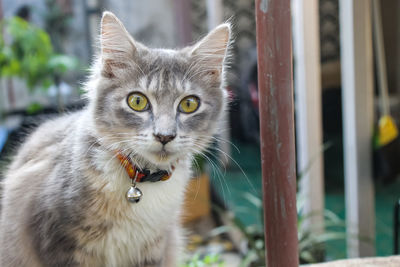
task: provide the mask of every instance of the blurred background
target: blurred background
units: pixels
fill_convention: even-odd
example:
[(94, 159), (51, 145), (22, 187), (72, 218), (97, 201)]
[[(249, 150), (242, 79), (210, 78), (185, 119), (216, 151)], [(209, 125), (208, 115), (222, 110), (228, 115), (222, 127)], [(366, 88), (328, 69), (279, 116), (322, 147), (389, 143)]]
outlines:
[[(264, 246), (260, 153), (255, 8), (254, 1), (242, 0), (154, 0), (148, 1), (92, 0), (0, 0), (0, 145), (1, 169), (6, 165), (7, 159), (30, 132), (43, 121), (64, 112), (81, 109), (85, 104), (81, 98), (82, 86), (91, 61), (98, 48), (97, 40), (102, 11), (109, 10), (116, 14), (135, 39), (151, 47), (179, 48), (193, 43), (218, 24), (227, 20), (232, 21), (234, 34), (233, 55), (227, 86), (231, 100), (229, 115), (216, 147), (195, 162), (196, 173), (188, 193), (184, 223), (191, 231), (188, 247), (188, 264), (213, 264), (224, 262), (228, 266), (264, 266)], [(400, 2), (396, 0), (373, 1), (366, 11), (369, 22), (363, 25), (347, 23), (338, 0), (292, 1), (296, 135), (298, 155), (298, 218), (299, 254), (301, 263), (325, 261), (353, 256), (387, 256), (395, 253), (395, 219), (394, 209), (400, 196), (400, 183), (397, 178), (400, 164), (396, 126), (400, 118)], [(343, 88), (342, 74), (344, 61), (352, 57), (356, 61), (369, 56), (374, 63), (370, 73), (364, 72), (370, 79), (371, 92), (362, 88), (356, 90), (355, 99), (361, 99), (370, 93), (367, 108), (372, 116), (364, 118), (362, 113), (355, 121), (371, 121), (367, 145), (360, 149), (370, 155), (366, 160), (355, 163), (345, 163), (347, 150), (343, 137), (361, 128), (343, 128), (349, 115), (342, 114), (344, 105), (351, 105), (357, 112), (357, 100), (349, 104), (343, 103), (349, 99)], [(345, 215), (352, 202), (344, 199), (353, 193), (346, 189), (346, 167), (353, 164), (370, 171), (355, 183), (360, 186), (359, 194), (369, 201), (360, 218), (371, 221), (372, 229), (352, 235)], [(341, 50), (352, 35), (346, 35), (349, 29), (367, 32), (367, 37), (363, 41), (365, 54), (356, 56), (356, 50), (344, 57)], [(366, 253), (352, 254), (347, 245), (351, 238), (367, 243)], [(308, 83), (310, 72), (315, 83)], [(302, 113), (307, 106), (316, 108)], [(314, 134), (318, 138), (306, 139)], [(381, 122), (382, 117), (390, 119)]]

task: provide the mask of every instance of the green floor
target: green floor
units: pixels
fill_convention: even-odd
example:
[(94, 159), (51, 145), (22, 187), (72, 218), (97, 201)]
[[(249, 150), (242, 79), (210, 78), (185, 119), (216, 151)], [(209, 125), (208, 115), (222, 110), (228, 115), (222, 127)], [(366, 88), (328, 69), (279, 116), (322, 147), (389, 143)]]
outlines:
[[(233, 162), (229, 168), (221, 173), (216, 171), (212, 172), (212, 181), (220, 196), (235, 213), (239, 217), (241, 221), (247, 225), (260, 224), (261, 220), (261, 213), (255, 208), (259, 200), (250, 198), (248, 193), (259, 198), (261, 197), (261, 179), (260, 156), (258, 146), (250, 145), (237, 144), (240, 150), (240, 154), (236, 149), (232, 148), (232, 157), (237, 163)], [(376, 203), (375, 207), (376, 219), (376, 250), (378, 256), (393, 255), (393, 207), (395, 202), (400, 196), (400, 182), (388, 186), (376, 185)], [(337, 186), (332, 190), (327, 190), (325, 200), (326, 208), (337, 214), (340, 218), (344, 219), (345, 213), (344, 196), (343, 189)], [(339, 241), (332, 241), (327, 244), (327, 259), (331, 260), (346, 257), (346, 243), (344, 239)], [(335, 184), (341, 185), (343, 180)], [(338, 181), (343, 178), (336, 177)]]

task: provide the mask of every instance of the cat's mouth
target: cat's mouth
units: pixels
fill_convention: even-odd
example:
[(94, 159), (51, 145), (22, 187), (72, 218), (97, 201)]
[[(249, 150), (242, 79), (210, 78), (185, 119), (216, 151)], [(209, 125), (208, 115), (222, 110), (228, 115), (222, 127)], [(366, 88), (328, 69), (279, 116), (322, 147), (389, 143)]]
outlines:
[(157, 144), (157, 145), (150, 147), (146, 150), (143, 151), (142, 156), (149, 161), (159, 167), (161, 166), (168, 165), (173, 161), (177, 159), (182, 152), (182, 151), (177, 149), (174, 147), (169, 145), (167, 146), (162, 146)]
[(156, 160), (156, 161), (162, 163), (160, 162), (165, 163), (171, 160), (173, 157), (175, 153), (172, 152), (165, 149), (165, 147), (164, 147), (159, 150), (152, 151), (151, 154), (152, 158)]

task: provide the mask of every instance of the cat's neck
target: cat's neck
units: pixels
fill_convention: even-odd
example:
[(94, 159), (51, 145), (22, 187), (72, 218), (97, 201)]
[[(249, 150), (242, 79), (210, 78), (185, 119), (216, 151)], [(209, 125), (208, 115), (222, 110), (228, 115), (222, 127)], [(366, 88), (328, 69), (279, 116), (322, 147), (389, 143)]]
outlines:
[(136, 155), (128, 154), (129, 155), (125, 155), (130, 158), (131, 161), (134, 166), (135, 167), (141, 170), (148, 170), (151, 172), (155, 172), (161, 170), (165, 170), (169, 172), (172, 172), (175, 167), (175, 165), (179, 163), (179, 159), (175, 160), (172, 162), (165, 164), (155, 164), (147, 160), (141, 156), (140, 155)]

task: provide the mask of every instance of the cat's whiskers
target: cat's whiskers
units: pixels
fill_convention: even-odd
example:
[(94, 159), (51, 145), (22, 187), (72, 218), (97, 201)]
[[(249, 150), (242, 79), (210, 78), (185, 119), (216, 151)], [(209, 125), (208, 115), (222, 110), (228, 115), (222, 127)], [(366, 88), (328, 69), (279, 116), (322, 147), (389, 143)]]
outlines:
[[(202, 154), (204, 157), (205, 153), (209, 153), (213, 156), (216, 156), (213, 154), (212, 153), (211, 149), (208, 145), (206, 149), (205, 146), (201, 144), (198, 144), (195, 139), (192, 143), (192, 145), (193, 145), (199, 149), (199, 150), (203, 150)], [(226, 170), (224, 162), (218, 157), (214, 157), (219, 161), (219, 164), (218, 164), (213, 161), (213, 166), (223, 166), (224, 170), (224, 173), (220, 172), (223, 178), (224, 177), (226, 173)], [(220, 168), (216, 168), (219, 170), (220, 170)]]
[(253, 191), (253, 193), (257, 194), (257, 191), (254, 186), (251, 182), (247, 175), (243, 169), (240, 165), (234, 158), (224, 151), (217, 147), (213, 147), (213, 149), (215, 149), (225, 156), (225, 157), (229, 159), (233, 162), (235, 163), (242, 173), (246, 179), (247, 182), (250, 186)]
[(220, 169), (214, 161), (204, 153), (202, 152), (203, 148), (201, 148), (201, 150), (196, 150), (197, 149), (192, 149), (193, 153), (197, 154), (201, 156), (207, 160), (211, 166), (212, 171), (214, 175), (214, 177), (216, 177), (221, 186), (224, 201), (226, 204), (226, 195), (225, 191), (224, 186), (226, 186), (229, 194), (231, 195), (231, 193), (229, 187), (224, 178), (224, 173), (223, 175)]
[[(212, 168), (212, 170), (214, 174), (221, 186), (224, 201), (226, 204), (226, 195), (224, 186), (227, 190), (229, 195), (232, 195), (229, 186), (224, 178), (225, 178), (226, 173), (226, 169), (222, 161), (218, 158), (217, 158), (222, 166), (224, 167), (224, 172), (223, 174), (218, 164), (215, 163), (210, 157), (205, 154), (207, 153), (211, 153), (210, 149), (212, 149), (207, 145), (211, 142), (209, 140), (205, 140), (205, 138), (202, 140), (193, 140), (191, 141), (191, 145), (195, 145), (194, 146), (199, 149), (192, 149), (194, 154), (198, 154), (206, 159), (210, 164)], [(198, 142), (201, 141), (205, 141), (204, 144)], [(198, 165), (197, 161), (193, 161), (197, 164)]]
[(234, 147), (236, 151), (240, 154), (240, 149), (232, 142), (228, 140), (223, 138), (219, 135), (216, 135), (212, 136), (205, 136), (203, 137), (211, 138), (218, 142), (226, 143)]
[[(189, 154), (189, 157), (192, 163), (196, 165), (195, 170), (194, 176), (197, 177), (200, 175), (200, 167), (193, 154)], [(194, 197), (193, 196), (193, 200), (196, 200), (199, 192), (200, 190), (200, 180), (198, 179), (196, 179), (196, 193)]]

